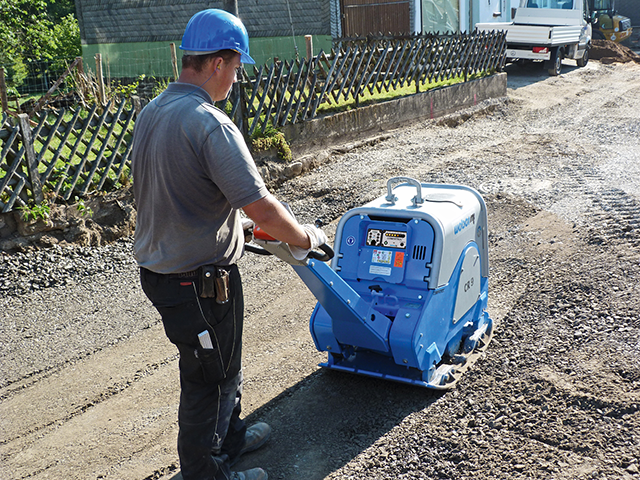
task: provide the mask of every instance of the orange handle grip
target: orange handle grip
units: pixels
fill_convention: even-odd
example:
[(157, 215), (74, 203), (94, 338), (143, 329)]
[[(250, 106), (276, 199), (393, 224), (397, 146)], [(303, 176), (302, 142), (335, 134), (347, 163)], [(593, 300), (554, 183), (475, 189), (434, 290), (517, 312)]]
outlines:
[(276, 239), (269, 235), (261, 229), (260, 228), (260, 227), (256, 225), (253, 230), (253, 234), (254, 238), (265, 241), (276, 241)]

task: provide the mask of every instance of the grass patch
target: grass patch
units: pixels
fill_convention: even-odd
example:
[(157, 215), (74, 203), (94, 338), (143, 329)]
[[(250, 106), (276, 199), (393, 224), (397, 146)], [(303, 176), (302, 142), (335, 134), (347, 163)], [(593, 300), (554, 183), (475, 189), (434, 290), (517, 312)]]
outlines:
[[(429, 90), (453, 85), (485, 77), (490, 75), (494, 72), (484, 72), (468, 76), (466, 80), (461, 76), (425, 84), (420, 84), (418, 89), (415, 81), (410, 82), (401, 88), (370, 92), (367, 88), (364, 94), (357, 99), (351, 97), (347, 99), (340, 98), (338, 102), (331, 100), (321, 103), (315, 112), (319, 115), (330, 115), (373, 104), (381, 103), (399, 98), (406, 97), (419, 93), (423, 93)], [(283, 133), (276, 129), (269, 118), (263, 133), (259, 127), (251, 134), (251, 145), (253, 150), (257, 152), (275, 149), (278, 153), (279, 157), (286, 161), (290, 161), (292, 157), (290, 148)], [(257, 125), (262, 125), (267, 117), (263, 114), (258, 118), (249, 119), (250, 124), (258, 121)], [(289, 101), (291, 97), (290, 92), (285, 92), (285, 102)], [(258, 109), (259, 101), (257, 97), (254, 102), (254, 108)], [(311, 92), (305, 91), (306, 99)], [(288, 120), (292, 122), (291, 113)]]
[(253, 150), (257, 152), (263, 151), (267, 151), (273, 148), (277, 151), (279, 157), (285, 161), (288, 162), (292, 160), (292, 153), (289, 145), (283, 133), (279, 131), (269, 122), (264, 132), (257, 130), (252, 134), (251, 142)]
[[(371, 94), (367, 88), (364, 94), (359, 96), (358, 100), (351, 97), (347, 99), (341, 98), (337, 103), (332, 101), (326, 102), (319, 105), (317, 111), (318, 114), (327, 114), (338, 113), (373, 104), (380, 103), (425, 92), (434, 89), (453, 85), (466, 82), (464, 76), (459, 76), (444, 80), (420, 85), (418, 90), (415, 81), (410, 82), (403, 87), (397, 89), (383, 90), (379, 92), (376, 90)], [(492, 74), (491, 72), (485, 72), (468, 76), (466, 81), (474, 80), (488, 76)]]

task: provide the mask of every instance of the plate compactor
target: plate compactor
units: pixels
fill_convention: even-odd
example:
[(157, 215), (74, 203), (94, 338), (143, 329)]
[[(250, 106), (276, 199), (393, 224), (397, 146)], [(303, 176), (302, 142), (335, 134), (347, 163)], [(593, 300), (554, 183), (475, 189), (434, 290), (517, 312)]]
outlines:
[(303, 261), (294, 260), (287, 245), (265, 235), (257, 226), (254, 230), (254, 243), (290, 264), (318, 300), (310, 320), (310, 331), (318, 351), (328, 351), (328, 360), (322, 367), (443, 390), (452, 388), (464, 372), (487, 346), (492, 336), (492, 321), (487, 313), (488, 277), (488, 246), (486, 206), (481, 196), (473, 189), (466, 186), (422, 183), (408, 177), (394, 177), (387, 182), (387, 195), (346, 213), (337, 226), (334, 247), (322, 246), (323, 254), (314, 251)]

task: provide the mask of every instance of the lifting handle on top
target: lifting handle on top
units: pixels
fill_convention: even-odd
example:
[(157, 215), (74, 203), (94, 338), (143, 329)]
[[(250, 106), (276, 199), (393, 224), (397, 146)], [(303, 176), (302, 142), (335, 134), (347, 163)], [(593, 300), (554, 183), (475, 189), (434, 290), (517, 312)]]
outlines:
[(424, 200), (422, 196), (422, 190), (420, 182), (412, 178), (399, 176), (390, 178), (387, 183), (387, 195), (385, 198), (385, 200), (393, 205), (396, 202), (397, 198), (393, 193), (393, 184), (399, 182), (406, 182), (416, 187), (417, 192), (416, 196), (412, 198), (413, 206), (416, 207), (420, 204), (424, 203)]

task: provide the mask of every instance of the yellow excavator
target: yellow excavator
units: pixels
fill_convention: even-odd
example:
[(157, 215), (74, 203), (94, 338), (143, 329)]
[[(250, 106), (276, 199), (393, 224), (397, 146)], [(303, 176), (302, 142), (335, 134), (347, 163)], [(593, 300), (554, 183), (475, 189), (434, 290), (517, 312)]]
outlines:
[(632, 33), (631, 22), (630, 18), (619, 15), (615, 9), (615, 0), (588, 0), (589, 7), (592, 17), (592, 26), (593, 30), (592, 35), (592, 39), (601, 39), (613, 41), (619, 43), (630, 37)]

